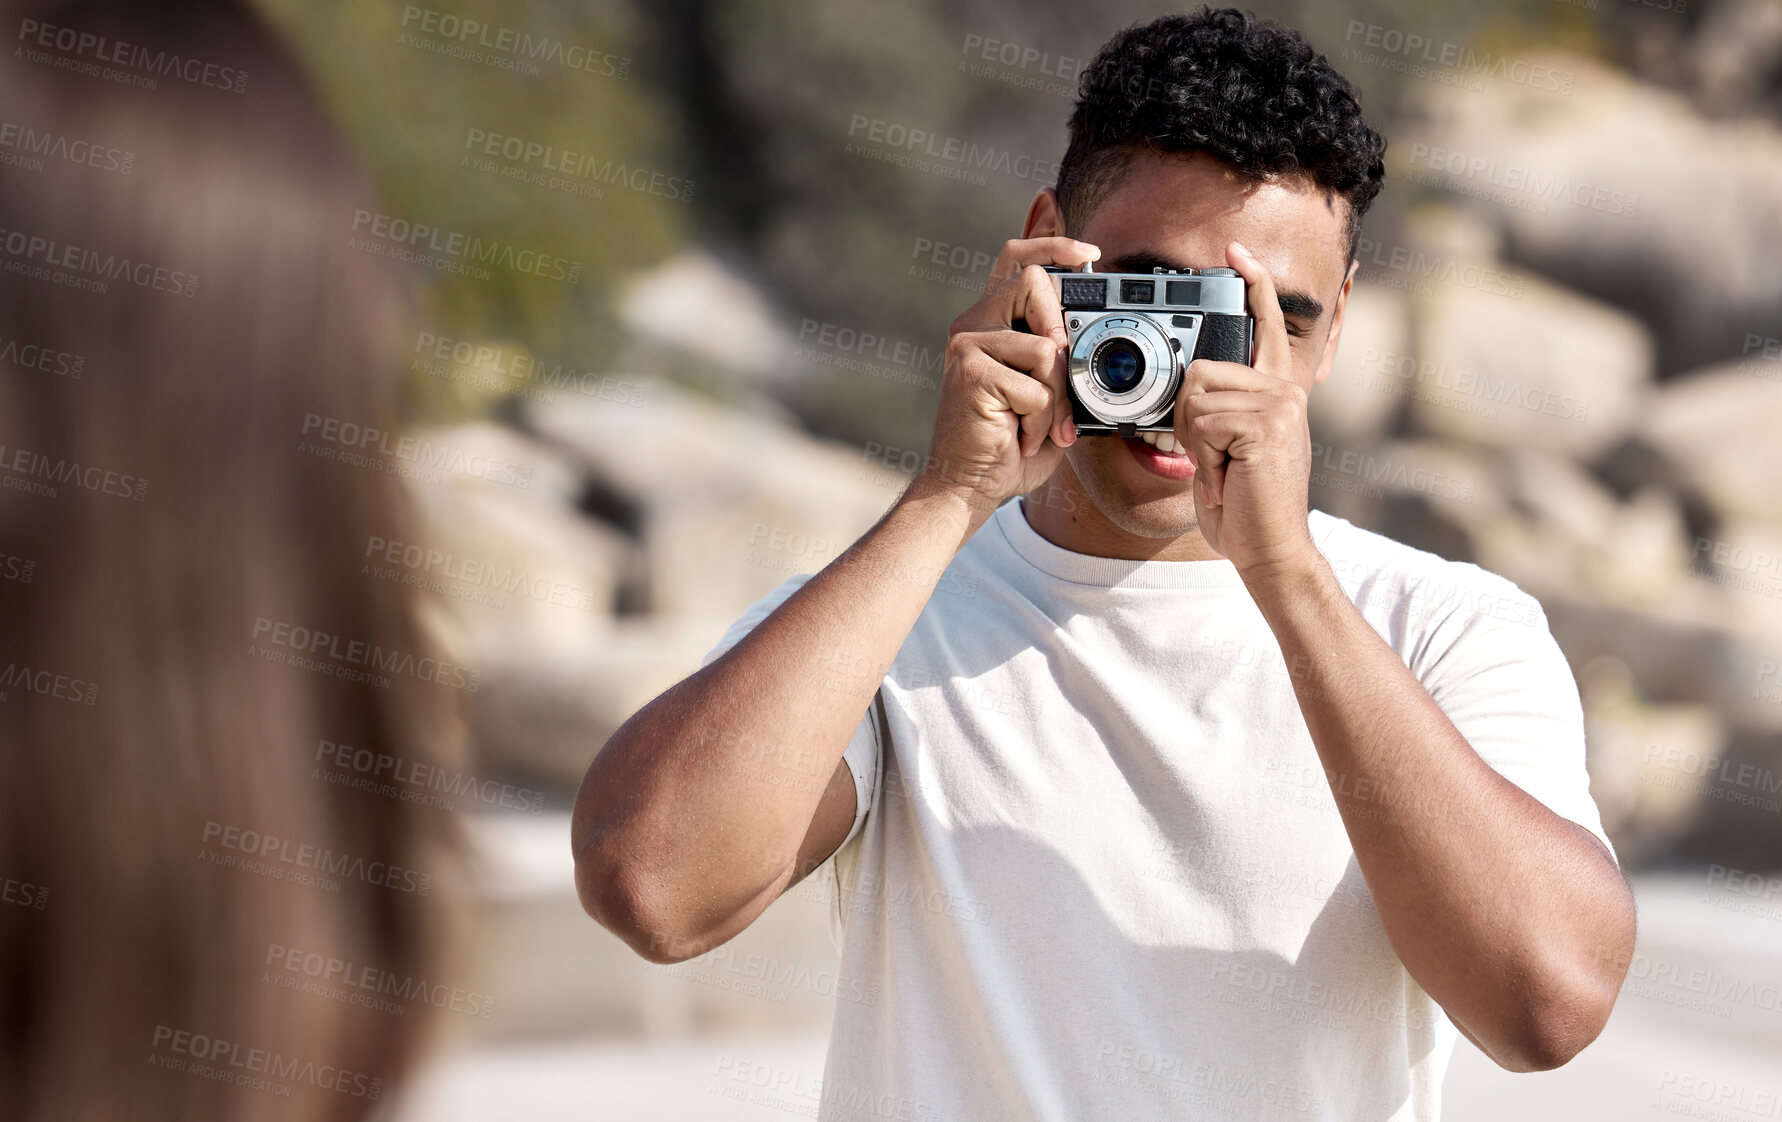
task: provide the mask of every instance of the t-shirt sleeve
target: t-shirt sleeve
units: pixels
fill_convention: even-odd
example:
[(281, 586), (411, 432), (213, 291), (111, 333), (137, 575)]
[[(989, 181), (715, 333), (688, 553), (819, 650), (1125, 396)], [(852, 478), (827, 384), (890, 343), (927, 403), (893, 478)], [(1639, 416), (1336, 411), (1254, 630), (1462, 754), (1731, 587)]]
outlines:
[[(842, 755), (854, 779), (856, 799), (854, 821), (841, 845), (846, 846), (860, 832), (868, 812), (877, 771), (880, 750), (877, 723), (874, 719), (873, 708), (869, 705)], [(791, 575), (771, 592), (753, 604), (727, 630), (718, 642), (701, 660), (701, 669), (717, 660), (798, 590), (812, 574)]]
[(1415, 670), (1428, 691), (1475, 751), (1493, 768), (1559, 816), (1588, 828), (1619, 863), (1589, 788), (1582, 707), (1576, 681), (1538, 601), (1508, 581), (1468, 565), (1480, 580), (1462, 582), (1470, 594), (1454, 598), (1430, 633)]

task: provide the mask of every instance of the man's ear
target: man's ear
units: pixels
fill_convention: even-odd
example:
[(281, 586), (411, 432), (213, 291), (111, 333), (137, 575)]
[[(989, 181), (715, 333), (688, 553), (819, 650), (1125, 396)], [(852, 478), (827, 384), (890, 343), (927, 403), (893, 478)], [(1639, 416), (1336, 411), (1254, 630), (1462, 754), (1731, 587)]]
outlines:
[(1358, 261), (1352, 260), (1343, 284), (1335, 303), (1332, 321), (1320, 362), (1313, 378), (1314, 384), (1323, 383), (1331, 373), (1344, 321), (1347, 303), (1359, 265)]
[(1065, 235), (1064, 219), (1055, 189), (1049, 186), (1041, 188), (1035, 197), (1028, 212), (1022, 237), (1025, 239)]

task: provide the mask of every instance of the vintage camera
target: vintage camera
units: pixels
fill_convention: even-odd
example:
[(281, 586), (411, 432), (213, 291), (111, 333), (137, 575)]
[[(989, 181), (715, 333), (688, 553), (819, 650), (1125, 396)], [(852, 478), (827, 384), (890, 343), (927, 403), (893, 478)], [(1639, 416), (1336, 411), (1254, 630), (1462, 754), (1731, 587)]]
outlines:
[(1079, 271), (1048, 266), (1060, 299), (1070, 344), (1068, 385), (1078, 434), (1131, 436), (1141, 431), (1172, 431), (1174, 403), (1187, 365), (1197, 358), (1249, 363), (1254, 319), (1246, 312), (1246, 284), (1235, 270), (1224, 268), (1169, 270), (1157, 268), (1150, 273), (1094, 273), (1087, 264)]

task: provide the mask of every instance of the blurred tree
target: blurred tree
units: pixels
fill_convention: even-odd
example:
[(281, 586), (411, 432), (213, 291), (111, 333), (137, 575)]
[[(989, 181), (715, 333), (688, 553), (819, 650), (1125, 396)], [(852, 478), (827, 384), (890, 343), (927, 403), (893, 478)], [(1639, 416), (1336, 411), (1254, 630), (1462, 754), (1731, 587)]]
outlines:
[[(625, 179), (640, 170), (694, 181), (670, 157), (679, 125), (672, 102), (651, 85), (657, 72), (636, 48), (638, 27), (629, 2), (509, 4), (485, 0), (456, 0), (440, 7), (341, 0), (263, 0), (269, 15), (294, 39), (344, 130), (353, 139), (391, 216), (581, 263), (581, 278), (574, 284), (494, 267), (488, 280), (448, 273), (426, 273), (425, 313), (439, 334), (475, 340), (523, 340), (524, 348), (556, 361), (595, 369), (616, 344), (613, 296), (625, 278), (668, 257), (689, 236), (693, 203), (669, 198), (629, 186)], [(480, 155), (472, 129), (551, 148), (551, 155), (493, 161), (505, 174), (478, 169), (468, 158)], [(410, 389), (420, 415), (450, 415), (478, 402), (449, 383), (421, 376)], [(583, 174), (557, 173), (589, 193), (576, 194), (511, 176), (546, 172), (547, 158), (560, 168), (569, 152), (588, 159)]]

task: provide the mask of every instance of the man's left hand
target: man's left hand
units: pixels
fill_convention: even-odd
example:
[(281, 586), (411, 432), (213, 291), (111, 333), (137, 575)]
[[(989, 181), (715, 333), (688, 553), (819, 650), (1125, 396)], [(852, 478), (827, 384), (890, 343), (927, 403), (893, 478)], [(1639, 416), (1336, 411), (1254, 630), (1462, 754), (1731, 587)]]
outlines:
[(1247, 575), (1303, 565), (1317, 555), (1307, 524), (1311, 447), (1307, 415), (1307, 390), (1293, 378), (1287, 332), (1271, 275), (1245, 247), (1234, 241), (1226, 249), (1226, 262), (1244, 277), (1255, 334), (1254, 365), (1199, 359), (1189, 364), (1175, 404), (1175, 438), (1196, 464), (1194, 491), (1200, 530), (1207, 543)]

